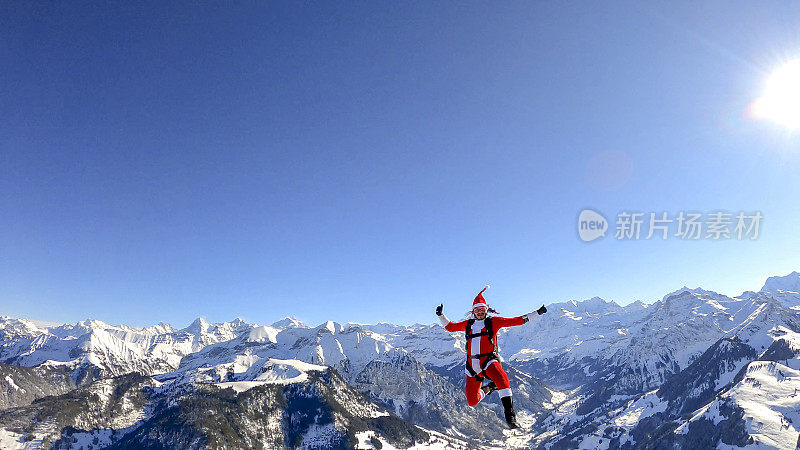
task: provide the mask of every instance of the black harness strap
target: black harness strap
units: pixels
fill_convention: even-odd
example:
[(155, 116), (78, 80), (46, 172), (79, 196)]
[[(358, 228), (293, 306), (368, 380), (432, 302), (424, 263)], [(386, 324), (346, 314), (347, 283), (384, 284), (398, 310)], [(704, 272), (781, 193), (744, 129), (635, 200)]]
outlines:
[(494, 352), (490, 352), (488, 353), (484, 353), (476, 355), (469, 355), (468, 358), (476, 359), (480, 359), (481, 358), (495, 355), (495, 353)]
[(473, 368), (472, 368), (470, 363), (469, 360), (467, 360), (466, 369), (470, 374), (472, 377), (481, 378)]
[(470, 339), (482, 336), (488, 336), (488, 340), (492, 347), (492, 351), (487, 353), (483, 353), (476, 355), (467, 355), (466, 369), (472, 377), (483, 378), (472, 367), (470, 359), (479, 359), (486, 357), (490, 360), (494, 359), (498, 359), (498, 349), (493, 337), (493, 330), (491, 316), (484, 319), (486, 331), (482, 331), (477, 333), (472, 333), (472, 326), (476, 319), (468, 319), (465, 334), (468, 348)]
[[(489, 331), (484, 331), (482, 332), (469, 334), (466, 334), (466, 339), (471, 339), (476, 337), (485, 336), (491, 336)], [(490, 340), (491, 342), (491, 337)]]

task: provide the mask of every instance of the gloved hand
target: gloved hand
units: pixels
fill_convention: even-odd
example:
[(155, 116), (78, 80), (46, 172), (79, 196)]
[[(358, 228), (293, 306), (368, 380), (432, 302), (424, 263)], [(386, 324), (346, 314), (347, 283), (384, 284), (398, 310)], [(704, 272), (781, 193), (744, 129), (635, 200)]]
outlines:
[(539, 314), (537, 315), (542, 315), (546, 313), (547, 312), (547, 308), (543, 305), (536, 311)]
[(437, 306), (435, 311), (437, 316), (441, 316), (443, 312), (443, 304), (439, 304), (441, 305)]

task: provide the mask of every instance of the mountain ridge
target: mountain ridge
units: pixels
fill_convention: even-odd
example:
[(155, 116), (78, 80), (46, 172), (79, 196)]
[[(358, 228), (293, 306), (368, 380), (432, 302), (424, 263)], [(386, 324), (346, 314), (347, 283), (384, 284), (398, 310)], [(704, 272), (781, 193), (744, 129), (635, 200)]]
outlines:
[[(793, 289), (800, 280), (798, 271), (782, 277), (770, 277), (761, 290), (731, 297), (701, 288), (681, 288), (652, 303), (635, 302), (624, 306), (599, 298), (548, 304), (549, 312), (522, 326), (501, 330), (497, 339), (510, 377), (524, 432), (510, 435), (502, 431), (501, 409), (494, 395), (473, 409), (465, 405), (463, 390), (464, 333), (448, 333), (438, 324), (399, 325), (390, 323), (364, 324), (327, 321), (312, 327), (290, 316), (266, 325), (250, 324), (240, 318), (212, 324), (201, 317), (180, 330), (164, 322), (146, 327), (132, 327), (88, 319), (75, 323), (46, 326), (33, 320), (0, 317), (0, 360), (9, 376), (0, 382), (9, 391), (3, 411), (44, 407), (37, 402), (49, 395), (64, 399), (49, 403), (68, 409), (70, 393), (91, 388), (105, 392), (103, 383), (132, 374), (142, 376), (154, 396), (138, 402), (149, 407), (174, 395), (176, 399), (203, 386), (233, 392), (232, 400), (254, 389), (275, 389), (279, 386), (307, 386), (329, 367), (348, 388), (347, 392), (397, 418), (399, 427), (420, 426), (434, 439), (451, 439), (483, 446), (581, 445), (599, 448), (632, 448), (652, 444), (656, 434), (667, 442), (687, 444), (702, 438), (711, 409), (730, 425), (718, 438), (739, 442), (761, 439), (759, 431), (741, 423), (756, 413), (742, 398), (756, 398), (780, 409), (751, 388), (747, 370), (758, 374), (758, 359), (768, 356), (786, 374), (800, 369), (796, 356), (800, 343), (799, 297)], [(92, 438), (111, 446), (124, 443), (132, 429), (115, 433), (64, 428), (60, 434), (32, 429), (16, 436), (8, 427), (14, 416), (0, 416), (0, 428), (24, 448), (24, 439), (67, 446)], [(306, 428), (291, 438), (292, 445), (320, 438), (319, 432), (351, 443), (358, 439), (333, 421), (323, 431)], [(785, 444), (787, 428), (776, 427), (762, 438)], [(758, 382), (777, 391), (790, 384), (758, 376)], [(134, 422), (163, 438), (162, 432), (143, 421)], [(214, 446), (200, 435), (190, 434), (205, 446)], [(376, 429), (369, 436), (391, 442)], [(192, 401), (219, 401), (210, 390), (209, 397)], [(670, 425), (657, 431), (655, 420)], [(597, 434), (591, 427), (603, 427), (609, 431)], [(52, 389), (44, 385), (47, 378), (55, 381)], [(61, 421), (64, 427), (76, 427), (76, 423)], [(143, 405), (137, 414), (147, 414)], [(488, 431), (480, 424), (492, 424)]]

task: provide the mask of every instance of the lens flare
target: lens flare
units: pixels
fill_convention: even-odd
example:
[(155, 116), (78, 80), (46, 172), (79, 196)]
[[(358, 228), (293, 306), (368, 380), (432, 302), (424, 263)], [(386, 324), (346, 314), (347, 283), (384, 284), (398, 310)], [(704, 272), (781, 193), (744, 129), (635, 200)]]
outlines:
[(770, 120), (778, 124), (791, 129), (800, 129), (800, 58), (786, 64), (777, 69), (767, 80), (764, 94), (753, 102), (750, 107), (750, 114), (752, 118)]

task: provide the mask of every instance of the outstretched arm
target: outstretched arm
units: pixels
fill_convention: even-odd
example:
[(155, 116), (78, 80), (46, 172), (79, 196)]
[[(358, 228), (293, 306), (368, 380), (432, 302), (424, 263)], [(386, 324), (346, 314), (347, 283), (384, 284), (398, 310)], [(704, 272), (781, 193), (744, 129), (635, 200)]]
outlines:
[(516, 317), (512, 318), (496, 317), (492, 318), (495, 328), (509, 327), (521, 325), (528, 322), (531, 318), (539, 316), (547, 312), (546, 308), (543, 304), (540, 308), (533, 312)]
[(525, 323), (529, 321), (530, 319), (531, 318), (543, 315), (547, 312), (547, 308), (543, 304), (540, 308), (533, 312), (526, 314), (520, 317), (523, 317)]
[(466, 331), (466, 321), (456, 322), (451, 322), (443, 313), (443, 304), (440, 304), (436, 309), (436, 313), (445, 329), (450, 332), (459, 331)]

